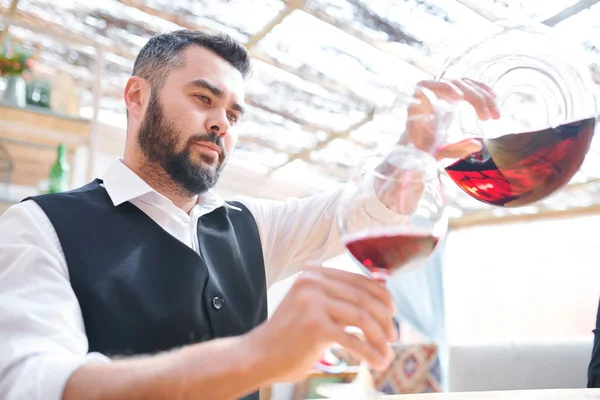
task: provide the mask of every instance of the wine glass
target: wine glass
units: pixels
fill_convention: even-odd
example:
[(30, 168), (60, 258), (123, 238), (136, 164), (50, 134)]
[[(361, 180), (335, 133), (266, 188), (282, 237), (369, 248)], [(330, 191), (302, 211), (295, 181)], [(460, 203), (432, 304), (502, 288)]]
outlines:
[[(434, 157), (427, 153), (412, 147), (397, 145), (385, 156), (375, 156), (363, 161), (362, 166), (355, 175), (353, 181), (346, 186), (337, 215), (337, 222), (341, 239), (351, 257), (367, 275), (384, 283), (388, 277), (420, 266), (431, 256), (447, 229), (447, 221), (439, 167)], [(317, 369), (327, 373), (338, 373), (346, 370), (347, 366), (328, 350), (321, 361), (316, 365)]]
[(582, 165), (593, 137), (598, 113), (597, 90), (582, 47), (579, 43), (570, 43), (550, 28), (542, 24), (503, 21), (496, 24), (486, 33), (481, 33), (455, 47), (448, 58), (439, 79), (449, 80), (461, 78), (469, 78), (487, 85), (494, 91), (501, 118), (483, 121), (478, 118), (473, 108), (464, 102), (454, 104), (450, 122), (443, 127), (444, 133), (436, 137), (443, 141), (442, 146), (469, 138), (476, 138), (481, 144), (481, 149), (462, 160), (446, 160), (443, 165), (449, 177), (466, 193), (475, 199), (493, 206), (516, 207), (530, 205), (546, 198), (566, 185)]
[(347, 186), (337, 214), (339, 231), (343, 242), (348, 252), (364, 272), (372, 278), (384, 281), (391, 275), (418, 267), (431, 255), (440, 239), (446, 233), (447, 221), (445, 210), (446, 203), (443, 192), (439, 169), (435, 159), (429, 154), (414, 148), (398, 145), (382, 158), (376, 168), (370, 169), (365, 168), (360, 172), (356, 183)]

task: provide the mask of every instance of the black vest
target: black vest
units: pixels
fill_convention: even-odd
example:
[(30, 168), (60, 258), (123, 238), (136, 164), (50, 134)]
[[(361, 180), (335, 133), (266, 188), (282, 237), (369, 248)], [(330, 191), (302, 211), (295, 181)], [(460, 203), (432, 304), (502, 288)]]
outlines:
[[(72, 287), (80, 305), (91, 352), (99, 352), (110, 356), (150, 354), (208, 340), (246, 333), (267, 319), (267, 302), (264, 263), (258, 230), (252, 215), (241, 203), (230, 203), (243, 211), (221, 207), (201, 217), (198, 223), (199, 252), (197, 253), (165, 231), (148, 216), (129, 202), (114, 206), (99, 179), (85, 186), (66, 193), (38, 196), (33, 199), (48, 216), (56, 231), (66, 258)], [(254, 393), (245, 399), (258, 399), (258, 394)]]

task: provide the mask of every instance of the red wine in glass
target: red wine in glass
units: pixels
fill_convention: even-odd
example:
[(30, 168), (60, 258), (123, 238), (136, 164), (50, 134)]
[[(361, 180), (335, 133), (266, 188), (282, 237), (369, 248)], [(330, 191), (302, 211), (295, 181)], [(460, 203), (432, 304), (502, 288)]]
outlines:
[(372, 273), (373, 278), (389, 276), (398, 269), (421, 265), (433, 252), (440, 239), (430, 233), (420, 232), (414, 229), (400, 227), (396, 228), (369, 232), (344, 238), (345, 244), (351, 255), (360, 263)]
[(478, 200), (491, 205), (507, 207), (518, 207), (534, 203), (552, 194), (566, 185), (581, 166), (589, 148), (595, 129), (595, 118), (589, 118), (538, 131), (515, 134), (509, 134), (488, 140), (480, 139), (484, 149), (445, 168), (450, 178), (469, 195)]

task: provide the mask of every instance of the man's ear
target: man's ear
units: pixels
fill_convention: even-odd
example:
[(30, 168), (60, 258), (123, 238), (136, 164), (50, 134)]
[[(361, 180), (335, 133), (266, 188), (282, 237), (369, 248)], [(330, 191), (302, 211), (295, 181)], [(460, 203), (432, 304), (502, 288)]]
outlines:
[(144, 79), (137, 76), (131, 76), (128, 80), (125, 86), (124, 93), (124, 99), (128, 114), (134, 116), (141, 116), (144, 112), (147, 106), (150, 95), (151, 88), (148, 82)]

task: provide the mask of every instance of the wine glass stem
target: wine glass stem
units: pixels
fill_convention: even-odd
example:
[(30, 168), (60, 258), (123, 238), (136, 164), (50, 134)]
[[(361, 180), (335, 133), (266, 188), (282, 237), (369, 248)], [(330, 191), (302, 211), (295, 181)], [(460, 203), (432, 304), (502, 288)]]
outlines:
[[(389, 280), (389, 274), (385, 272), (379, 272), (375, 271), (371, 273), (371, 279), (375, 280), (376, 281), (385, 286), (387, 283), (388, 278)], [(400, 328), (398, 320), (394, 316), (393, 321), (395, 326), (396, 334), (396, 339), (399, 340), (400, 330)]]
[(315, 368), (320, 371), (325, 373), (332, 374), (336, 374), (344, 372), (348, 366), (344, 361), (340, 359), (335, 355), (330, 346), (325, 352), (319, 361), (316, 363)]

